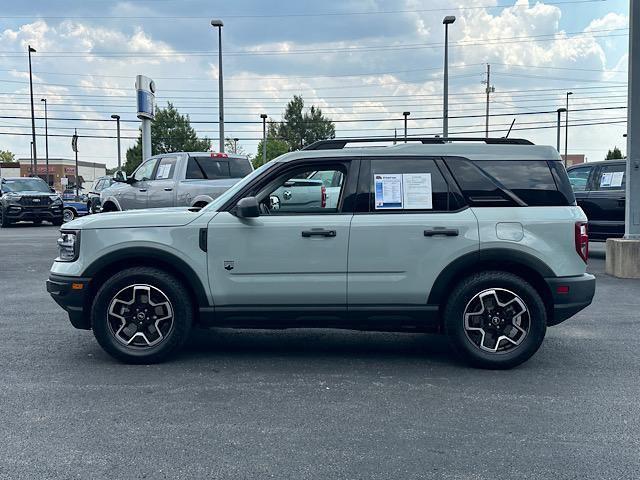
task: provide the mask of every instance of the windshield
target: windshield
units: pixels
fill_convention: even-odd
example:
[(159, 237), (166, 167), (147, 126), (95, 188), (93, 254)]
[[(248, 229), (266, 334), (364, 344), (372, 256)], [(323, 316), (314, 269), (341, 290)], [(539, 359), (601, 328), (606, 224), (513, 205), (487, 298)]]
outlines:
[(22, 192), (26, 191), (49, 192), (49, 189), (44, 181), (39, 178), (22, 178), (18, 179), (8, 179), (4, 180), (1, 186), (2, 191), (7, 192)]
[(210, 203), (205, 208), (207, 209), (216, 210), (225, 203), (228, 199), (232, 197), (253, 179), (257, 176), (268, 169), (273, 165), (273, 161), (271, 161), (261, 166), (245, 177)]

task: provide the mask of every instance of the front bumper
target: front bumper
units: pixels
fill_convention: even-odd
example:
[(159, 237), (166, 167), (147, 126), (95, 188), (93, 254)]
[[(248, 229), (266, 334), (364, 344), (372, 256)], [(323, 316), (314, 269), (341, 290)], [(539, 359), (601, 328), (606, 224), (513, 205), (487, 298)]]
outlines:
[(90, 329), (90, 309), (89, 288), (90, 278), (73, 277), (51, 274), (46, 283), (47, 289), (51, 296), (61, 307), (67, 311), (70, 321), (75, 328), (82, 329)]
[(553, 318), (548, 319), (548, 326), (556, 325), (566, 320), (591, 304), (595, 291), (595, 287), (596, 281), (593, 275), (586, 273), (578, 276), (545, 278), (546, 282), (549, 287), (553, 301)]
[(43, 220), (48, 221), (61, 220), (63, 216), (63, 208), (61, 204), (59, 207), (28, 207), (17, 205), (8, 205), (4, 211), (7, 218), (13, 222), (22, 221), (32, 221)]

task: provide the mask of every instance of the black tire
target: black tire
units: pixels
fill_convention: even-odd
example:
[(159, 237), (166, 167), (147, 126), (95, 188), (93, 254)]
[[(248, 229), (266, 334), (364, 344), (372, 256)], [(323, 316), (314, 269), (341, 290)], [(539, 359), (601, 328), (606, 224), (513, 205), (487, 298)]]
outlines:
[(6, 216), (4, 213), (4, 212), (0, 206), (0, 227), (5, 228), (11, 226), (11, 222)]
[[(459, 283), (454, 289), (447, 302), (444, 312), (444, 329), (454, 350), (469, 364), (476, 367), (490, 369), (507, 369), (512, 368), (526, 361), (539, 349), (546, 332), (546, 309), (543, 301), (533, 286), (522, 278), (510, 273), (498, 271), (488, 271), (474, 274)], [(520, 341), (519, 345), (514, 345), (505, 339), (491, 344), (491, 340), (501, 336), (500, 331), (491, 331), (494, 325), (487, 325), (487, 331), (482, 333), (465, 328), (465, 315), (478, 310), (478, 306), (485, 310), (485, 301), (481, 299), (490, 297), (486, 292), (495, 289), (501, 295), (515, 294), (524, 304), (527, 311), (522, 318), (523, 325), (529, 324), (526, 335), (519, 339), (520, 332), (509, 330), (517, 333), (513, 338)], [(470, 322), (474, 321), (491, 323), (495, 319), (498, 324), (501, 319), (508, 319), (509, 315), (501, 311), (493, 316), (487, 307), (486, 319), (480, 315), (470, 317)], [(479, 343), (485, 347), (504, 348), (504, 351), (495, 352), (483, 350)], [(505, 325), (497, 328), (512, 328), (507, 320)], [(513, 303), (517, 308), (521, 309), (520, 303)], [(490, 341), (485, 340), (485, 333)], [(481, 292), (487, 296), (481, 297)]]
[(61, 218), (52, 220), (52, 224), (55, 226), (63, 226), (61, 225), (65, 222), (64, 221), (62, 217)]
[(78, 217), (74, 209), (70, 208), (64, 208), (63, 211), (63, 221), (67, 222), (73, 220)]
[[(94, 335), (98, 342), (105, 351), (115, 358), (123, 362), (135, 364), (148, 364), (161, 362), (179, 350), (187, 339), (194, 319), (193, 306), (189, 292), (179, 280), (162, 270), (149, 267), (133, 267), (117, 273), (103, 283), (94, 300), (91, 311), (91, 323)], [(168, 299), (173, 315), (173, 323), (169, 330), (165, 332), (163, 339), (153, 346), (128, 346), (119, 341), (113, 326), (113, 316), (108, 315), (110, 305), (115, 296), (133, 285), (146, 285), (159, 290)]]

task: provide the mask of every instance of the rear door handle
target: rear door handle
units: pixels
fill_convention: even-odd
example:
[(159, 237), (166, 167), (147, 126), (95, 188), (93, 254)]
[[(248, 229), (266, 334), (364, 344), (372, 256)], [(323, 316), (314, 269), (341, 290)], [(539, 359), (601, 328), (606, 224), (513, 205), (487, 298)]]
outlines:
[(459, 235), (459, 230), (456, 228), (434, 227), (433, 228), (425, 229), (424, 234), (425, 237), (440, 236), (444, 236), (451, 237)]
[(170, 187), (167, 188), (164, 188), (164, 191), (171, 191), (174, 189)]
[(147, 189), (139, 189), (140, 192), (147, 192)]
[(302, 237), (308, 238), (314, 236), (328, 237), (333, 238), (331, 237), (336, 237), (336, 231), (334, 230), (316, 229), (311, 229), (313, 230), (302, 231)]

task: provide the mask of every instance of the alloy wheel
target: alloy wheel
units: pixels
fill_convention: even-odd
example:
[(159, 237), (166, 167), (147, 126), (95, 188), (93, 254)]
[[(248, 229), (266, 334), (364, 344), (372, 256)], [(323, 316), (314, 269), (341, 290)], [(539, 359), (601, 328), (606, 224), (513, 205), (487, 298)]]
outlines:
[(525, 303), (518, 295), (509, 290), (498, 288), (485, 290), (475, 295), (467, 304), (464, 313), (464, 328), (466, 336), (477, 348), (490, 353), (507, 353), (521, 345), (530, 330), (531, 324), (530, 312)]
[(170, 301), (165, 293), (158, 288), (145, 284), (134, 284), (124, 288), (114, 295), (108, 307), (108, 325), (112, 334), (118, 342), (128, 347), (137, 349), (152, 347), (162, 342), (169, 335), (174, 325), (174, 311)]

